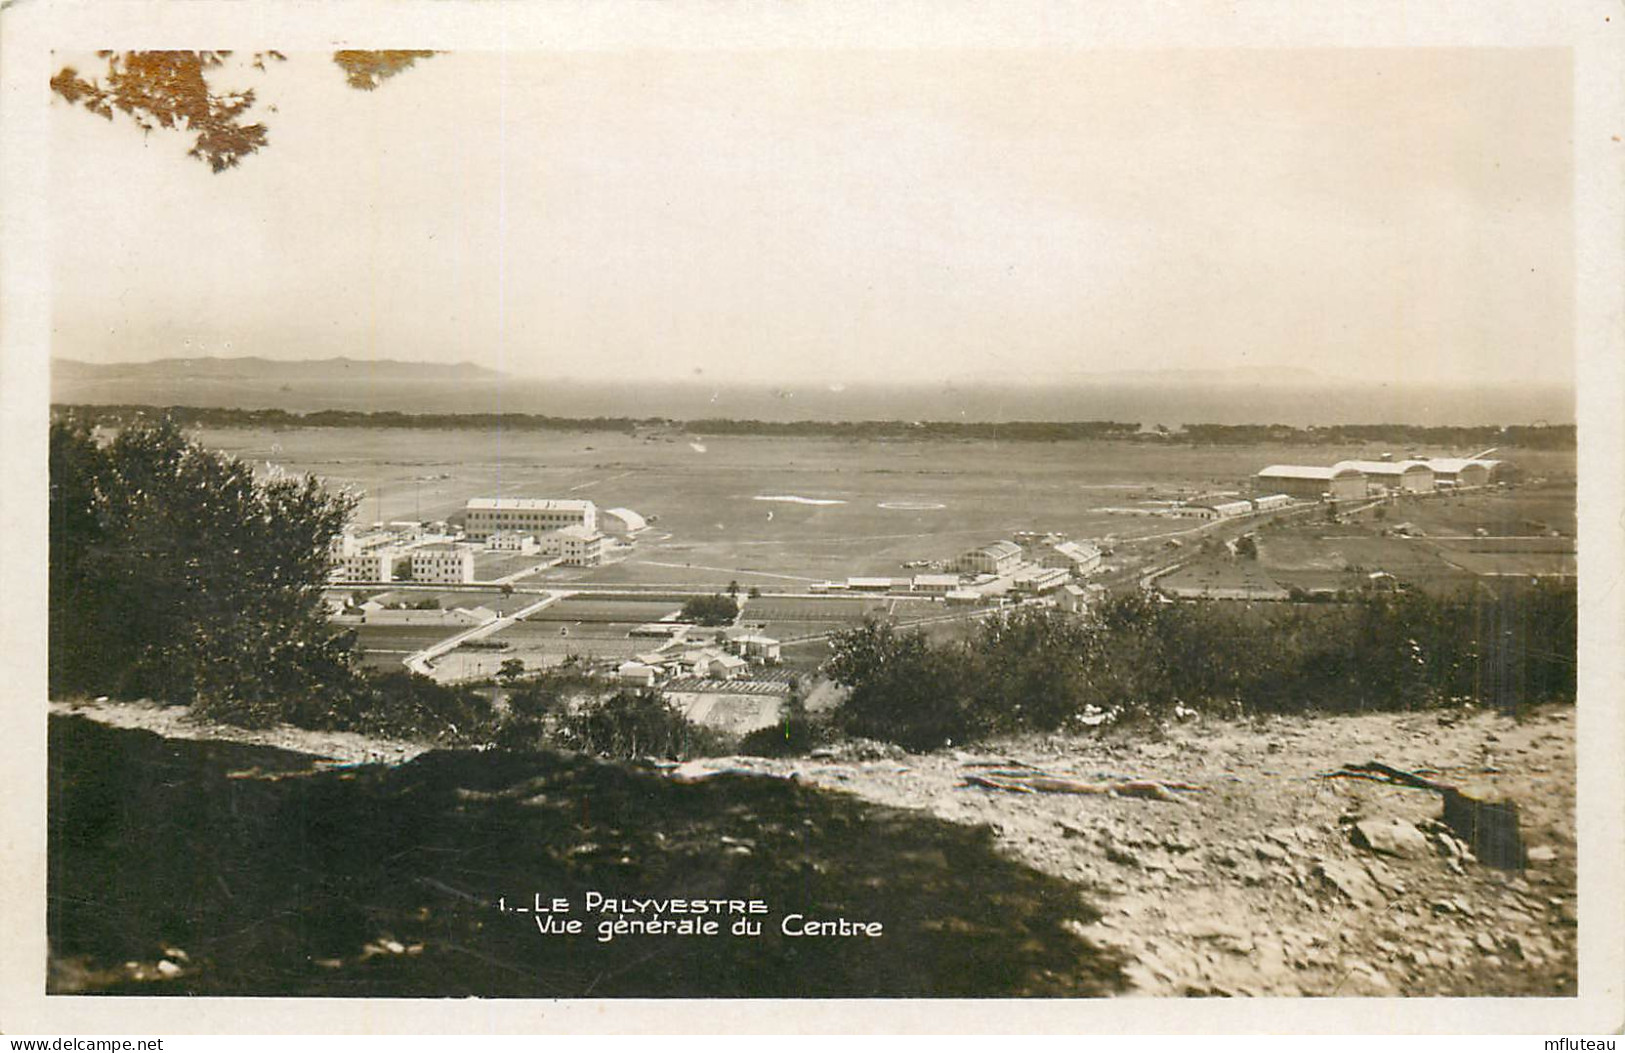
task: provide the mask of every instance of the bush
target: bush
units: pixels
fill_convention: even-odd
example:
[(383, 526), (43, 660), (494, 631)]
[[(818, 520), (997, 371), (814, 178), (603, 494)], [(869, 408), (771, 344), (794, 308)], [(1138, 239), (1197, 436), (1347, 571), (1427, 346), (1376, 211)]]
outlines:
[(319, 730), (341, 730), (393, 738), (434, 741), (447, 746), (466, 746), (490, 743), (499, 724), (489, 689), (467, 684), (447, 685), (416, 673), (402, 670), (368, 674), (356, 678), (349, 691), (337, 693), (317, 705), (290, 699), (284, 710), (290, 723)]
[(848, 730), (918, 749), (996, 732), (1055, 729), (1078, 723), (1156, 723), (1185, 708), (1225, 713), (1412, 709), (1473, 699), (1506, 709), (1547, 701), (1572, 701), (1575, 693), (1576, 597), (1574, 586), (1544, 582), (1437, 598), (1423, 593), (1342, 597), (1341, 601), (1259, 608), (1213, 601), (1170, 605), (1139, 594), (1112, 596), (1083, 620), (1057, 611), (1019, 610), (984, 623), (966, 644), (931, 644), (921, 635), (872, 624), (834, 637), (830, 674), (853, 690), (841, 714)]
[(767, 757), (803, 756), (812, 749), (829, 741), (828, 728), (802, 715), (787, 718), (776, 724), (747, 733), (739, 742), (737, 752), (745, 755)]
[(679, 760), (714, 752), (720, 743), (716, 735), (691, 723), (658, 691), (645, 689), (638, 691), (623, 690), (606, 699), (587, 703), (562, 718), (558, 730), (558, 743), (566, 747), (608, 758), (633, 759), (650, 756)]
[(898, 631), (889, 625), (870, 621), (857, 628), (836, 633), (831, 640), (833, 655), (828, 666), (832, 679), (852, 689), (840, 712), (847, 730), (857, 734), (893, 742), (912, 749), (930, 749), (971, 736), (974, 726), (967, 657), (960, 648), (934, 646), (919, 631)]

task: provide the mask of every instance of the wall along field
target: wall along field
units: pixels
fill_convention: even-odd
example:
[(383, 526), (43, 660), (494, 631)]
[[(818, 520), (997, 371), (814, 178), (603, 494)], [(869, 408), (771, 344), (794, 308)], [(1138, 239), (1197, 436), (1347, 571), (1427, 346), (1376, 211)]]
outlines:
[[(493, 495), (591, 499), (602, 508), (624, 506), (656, 519), (626, 560), (603, 567), (549, 572), (543, 580), (589, 584), (654, 583), (758, 586), (765, 591), (801, 590), (812, 582), (858, 575), (900, 575), (904, 560), (948, 560), (967, 548), (1025, 530), (1059, 531), (1081, 538), (1131, 540), (1189, 531), (1190, 523), (1120, 512), (1147, 502), (1248, 487), (1251, 474), (1271, 462), (1322, 464), (1388, 452), (1379, 447), (1199, 446), (1116, 442), (1007, 443), (708, 436), (674, 432), (634, 436), (619, 432), (537, 433), (440, 430), (434, 429), (201, 429), (198, 441), (260, 465), (272, 464), (363, 492), (358, 521), (455, 518), (469, 497)], [(1573, 479), (1574, 453), (1504, 450), (1528, 474)]]

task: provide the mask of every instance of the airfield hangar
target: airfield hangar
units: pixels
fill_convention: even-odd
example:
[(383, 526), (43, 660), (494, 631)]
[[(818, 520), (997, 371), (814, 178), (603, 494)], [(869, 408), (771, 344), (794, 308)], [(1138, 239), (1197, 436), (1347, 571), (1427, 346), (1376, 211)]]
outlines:
[(1487, 485), (1490, 481), (1494, 463), (1479, 460), (1462, 458), (1429, 458), (1427, 464), (1433, 471), (1437, 485), (1447, 485), (1462, 488)]
[(1346, 464), (1332, 467), (1292, 465), (1273, 465), (1260, 470), (1254, 477), (1255, 488), (1261, 493), (1290, 495), (1295, 498), (1317, 500), (1328, 494), (1332, 500), (1360, 499), (1366, 495), (1367, 485), (1365, 473)]
[(979, 574), (983, 573), (1001, 575), (1009, 573), (1022, 561), (1022, 549), (1011, 541), (1000, 540), (971, 550), (961, 555), (958, 561), (959, 568), (967, 573)]
[(477, 497), (468, 500), (465, 510), (466, 517), (465, 530), (469, 539), (486, 540), (493, 532), (508, 531), (536, 534), (543, 534), (571, 527), (581, 527), (589, 531), (597, 530), (597, 508), (590, 500), (489, 497)]
[(600, 518), (601, 522), (600, 527), (608, 535), (618, 537), (630, 537), (647, 529), (647, 523), (644, 517), (631, 509), (623, 508), (610, 508), (602, 511)]
[(1362, 460), (1339, 462), (1334, 468), (1351, 467), (1364, 473), (1368, 481), (1391, 491), (1414, 492), (1432, 492), (1435, 488), (1435, 475), (1427, 462), (1415, 460), (1395, 461), (1369, 461)]

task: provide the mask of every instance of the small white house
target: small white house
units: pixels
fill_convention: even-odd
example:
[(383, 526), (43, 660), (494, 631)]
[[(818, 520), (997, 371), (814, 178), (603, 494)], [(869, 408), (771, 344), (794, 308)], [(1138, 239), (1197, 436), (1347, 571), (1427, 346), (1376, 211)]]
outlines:
[(730, 642), (738, 654), (748, 659), (754, 659), (766, 662), (779, 662), (781, 655), (781, 646), (779, 640), (760, 634), (748, 634), (733, 638)]
[(539, 551), (540, 546), (535, 536), (515, 531), (498, 531), (490, 535), (486, 540), (486, 548), (491, 551), (515, 552), (523, 554), (533, 554)]
[(655, 667), (634, 661), (628, 661), (620, 664), (617, 670), (617, 677), (623, 683), (633, 686), (646, 687), (653, 686), (658, 677), (659, 672)]

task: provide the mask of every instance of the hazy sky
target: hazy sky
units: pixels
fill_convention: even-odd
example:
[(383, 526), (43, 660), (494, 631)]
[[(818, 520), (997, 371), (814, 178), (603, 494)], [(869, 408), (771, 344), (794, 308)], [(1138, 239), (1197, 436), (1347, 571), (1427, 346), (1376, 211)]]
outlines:
[[(202, 354), (466, 360), (528, 376), (836, 381), (1283, 365), (1385, 380), (1573, 380), (1571, 78), (1564, 50), (1406, 50), (440, 54), (365, 94), (348, 88), (325, 54), (292, 53), (287, 64), (217, 71), (217, 86), (255, 87), (271, 145), (223, 175), (186, 156), (182, 137), (104, 121), (51, 97), (54, 354), (103, 362)], [(97, 59), (61, 54), (87, 74)]]

